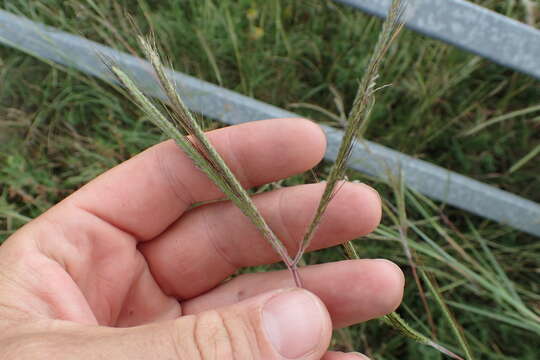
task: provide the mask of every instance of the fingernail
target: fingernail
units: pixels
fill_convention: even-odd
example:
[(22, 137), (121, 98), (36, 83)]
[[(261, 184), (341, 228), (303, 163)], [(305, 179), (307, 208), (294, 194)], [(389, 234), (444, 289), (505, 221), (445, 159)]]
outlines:
[(366, 360), (370, 360), (370, 358), (363, 354), (358, 352), (353, 352), (350, 354), (352, 354), (356, 355), (359, 359)]
[(268, 338), (276, 350), (283, 356), (290, 359), (296, 359), (314, 350), (321, 341), (327, 315), (325, 313), (319, 301), (311, 294), (304, 290), (292, 290), (280, 294), (270, 299), (264, 306), (262, 314), (264, 327)]

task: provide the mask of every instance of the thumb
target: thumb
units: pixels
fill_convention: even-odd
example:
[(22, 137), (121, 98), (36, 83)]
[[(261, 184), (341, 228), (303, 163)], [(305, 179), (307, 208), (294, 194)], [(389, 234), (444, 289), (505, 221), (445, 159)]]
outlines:
[(302, 289), (289, 289), (270, 292), (251, 298), (230, 306), (181, 317), (176, 320), (123, 329), (115, 328), (76, 326), (72, 323), (58, 326), (38, 343), (43, 346), (32, 346), (28, 355), (37, 350), (43, 359), (79, 359), (83, 360), (108, 358), (117, 360), (128, 359), (136, 359), (207, 360), (211, 359), (230, 360), (242, 359), (265, 360), (298, 359), (303, 360), (320, 360), (326, 351), (330, 341), (332, 330), (331, 320), (323, 303), (314, 294)]
[(319, 360), (325, 353), (330, 341), (332, 329), (331, 320), (323, 303), (313, 293), (300, 289), (292, 289), (271, 292), (251, 298), (231, 306), (182, 317), (169, 324), (153, 325), (154, 329), (143, 327), (135, 329), (132, 335), (134, 344), (146, 344), (144, 349), (140, 348), (135, 349), (132, 345), (126, 348), (129, 354), (126, 358), (132, 359), (139, 358), (208, 360), (206, 359), (246, 359), (263, 360), (286, 359)]

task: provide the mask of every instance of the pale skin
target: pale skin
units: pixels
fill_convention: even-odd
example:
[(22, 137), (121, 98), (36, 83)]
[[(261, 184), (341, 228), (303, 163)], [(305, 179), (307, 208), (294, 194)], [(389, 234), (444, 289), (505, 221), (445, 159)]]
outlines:
[[(300, 272), (306, 290), (294, 289), (291, 277), (286, 271), (243, 275), (224, 281), (239, 268), (279, 261), (278, 257), (247, 219), (228, 201), (191, 208), (191, 204), (223, 198), (219, 191), (170, 140), (149, 149), (100, 176), (16, 232), (0, 248), (0, 359), (15, 360), (38, 359), (271, 359), (334, 360), (361, 359), (362, 355), (328, 351), (332, 330), (379, 317), (393, 311), (401, 302), (404, 280), (397, 265), (385, 260), (365, 260), (347, 261), (304, 267)], [(246, 188), (267, 183), (308, 170), (321, 160), (326, 146), (324, 135), (316, 124), (300, 119), (272, 119), (209, 132), (211, 141)], [(331, 203), (309, 251), (330, 247), (369, 233), (378, 225), (381, 215), (380, 199), (374, 190), (365, 185), (346, 183)], [(292, 254), (312, 217), (323, 189), (323, 183), (285, 188), (255, 196), (254, 201), (269, 224)]]

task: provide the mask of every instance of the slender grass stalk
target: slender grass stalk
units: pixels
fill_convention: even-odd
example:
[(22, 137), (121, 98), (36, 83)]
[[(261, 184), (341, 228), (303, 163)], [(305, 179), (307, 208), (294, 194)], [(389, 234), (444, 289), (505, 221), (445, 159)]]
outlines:
[(540, 144), (539, 144), (513, 165), (511, 167), (508, 171), (509, 175), (510, 174), (518, 170), (530, 161), (540, 154)]
[(406, 8), (406, 0), (394, 0), (390, 7), (389, 12), (376, 45), (358, 89), (347, 123), (345, 133), (334, 164), (327, 179), (326, 186), (313, 219), (300, 243), (293, 263), (297, 263), (307, 249), (321, 222), (323, 215), (345, 176), (347, 161), (351, 154), (355, 139), (361, 137), (367, 127), (369, 116), (375, 102), (376, 82), (383, 59), (391, 44), (403, 27), (403, 18)]
[[(383, 59), (393, 41), (403, 28), (403, 18), (406, 8), (406, 1), (400, 0), (393, 0), (387, 17), (365, 73), (361, 81), (350, 113), (347, 120), (345, 132), (336, 160), (329, 174), (325, 188), (314, 217), (307, 230), (301, 242), (297, 253), (294, 259), (294, 263), (298, 262), (308, 247), (321, 222), (323, 216), (332, 198), (339, 189), (338, 185), (345, 175), (347, 161), (350, 156), (355, 140), (361, 137), (366, 130), (370, 114), (375, 101), (376, 82)], [(395, 312), (384, 317), (386, 322), (406, 336), (418, 342), (431, 345), (433, 342), (413, 329)], [(360, 259), (351, 241), (343, 245), (347, 257), (351, 259)]]
[(228, 9), (226, 9), (224, 15), (226, 30), (229, 36), (232, 47), (233, 47), (236, 61), (241, 84), (242, 90), (244, 94), (252, 95), (252, 90), (248, 79), (245, 73), (243, 57), (242, 57), (239, 45), (238, 38), (234, 24), (230, 13)]
[(468, 360), (474, 360), (472, 353), (463, 333), (463, 332), (449, 310), (444, 301), (444, 300), (433, 282), (424, 271), (421, 270), (420, 272), (424, 281), (435, 298), (436, 301), (440, 307), (444, 315), (447, 319), (450, 324), (453, 331), (456, 336), (463, 351), (465, 355)]
[[(347, 160), (350, 156), (355, 140), (362, 137), (367, 127), (370, 114), (375, 102), (375, 94), (378, 89), (376, 83), (381, 65), (390, 46), (397, 37), (404, 26), (403, 17), (407, 7), (407, 0), (393, 0), (387, 17), (365, 73), (362, 79), (350, 113), (348, 117), (344, 136), (335, 162), (329, 174), (325, 188), (314, 217), (299, 245), (298, 251), (292, 263), (297, 264), (308, 247), (321, 222), (323, 216), (328, 206), (335, 194), (339, 189), (339, 185), (345, 177)], [(383, 319), (386, 323), (398, 330), (401, 334), (423, 344), (429, 345), (441, 352), (455, 359), (461, 359), (460, 357), (415, 330), (404, 321), (396, 312), (386, 315)], [(348, 259), (360, 259), (352, 243), (349, 242), (343, 245)], [(409, 253), (408, 259), (412, 259)]]
[(195, 33), (203, 49), (207, 56), (209, 62), (213, 70), (216, 79), (219, 85), (223, 87), (223, 82), (221, 74), (215, 57), (208, 42), (205, 37), (202, 31), (195, 29)]
[[(110, 70), (127, 89), (133, 100), (156, 126), (160, 128), (166, 135), (173, 139), (184, 152), (189, 156), (196, 166), (206, 174), (211, 180), (251, 221), (279, 255), (292, 274), (296, 285), (301, 287), (301, 281), (295, 264), (283, 244), (273, 232), (257, 209), (246, 190), (245, 190), (205, 135), (203, 130), (185, 105), (176, 91), (174, 84), (169, 80), (164, 67), (153, 45), (142, 37), (139, 37), (139, 42), (146, 56), (151, 63), (157, 76), (159, 82), (168, 98), (170, 110), (165, 107), (167, 116), (154, 105), (138, 88), (128, 75), (115, 65), (110, 65)], [(191, 136), (186, 137), (181, 130)]]
[(347, 257), (347, 258), (352, 259), (360, 259), (360, 257), (356, 249), (350, 240), (344, 244), (343, 245), (344, 250)]
[(413, 253), (409, 245), (409, 237), (407, 236), (408, 228), (407, 209), (405, 197), (405, 183), (402, 171), (398, 171), (396, 176), (390, 171), (388, 171), (389, 175), (390, 183), (393, 189), (397, 206), (397, 219), (396, 217), (400, 238), (404, 252), (412, 272), (413, 277), (418, 289), (421, 301), (426, 312), (428, 323), (431, 329), (432, 337), (436, 339), (436, 328), (425, 294), (423, 287), (417, 272), (417, 266), (415, 260), (416, 256), (413, 256)]
[[(463, 359), (449, 350), (414, 329), (403, 319), (395, 312), (385, 315), (381, 320), (398, 331), (404, 336), (422, 344), (430, 346), (442, 353), (454, 359), (463, 360)], [(343, 244), (347, 258), (352, 260), (356, 259), (360, 259), (351, 241)]]
[(475, 134), (489, 126), (508, 120), (513, 119), (517, 117), (526, 115), (540, 111), (540, 105), (535, 105), (530, 107), (511, 112), (506, 114), (495, 117), (487, 121), (481, 123), (465, 131), (460, 134), (462, 136), (470, 136)]

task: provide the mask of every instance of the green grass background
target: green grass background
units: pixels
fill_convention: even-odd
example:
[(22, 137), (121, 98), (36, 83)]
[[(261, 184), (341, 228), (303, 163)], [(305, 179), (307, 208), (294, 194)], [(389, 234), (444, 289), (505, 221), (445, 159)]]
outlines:
[[(325, 0), (164, 0), (160, 1), (140, 0), (102, 1), (82, 0), (0, 0), (0, 8), (138, 55), (134, 32), (124, 12), (129, 11), (143, 31), (154, 28), (160, 48), (171, 60), (175, 69), (298, 113), (324, 124), (340, 127), (339, 117), (350, 108), (359, 79), (376, 39), (382, 21)], [(435, 279), (439, 291), (477, 359), (536, 359), (540, 357), (539, 290), (540, 246), (536, 238), (430, 200), (400, 186), (399, 178), (387, 184), (351, 171), (349, 178), (369, 183), (381, 191), (385, 204), (384, 222), (374, 234), (354, 243), (364, 257), (387, 257), (401, 264), (408, 280), (404, 303), (398, 312), (415, 327), (458, 353), (464, 353), (432, 291), (420, 290), (411, 276), (403, 245), (412, 249), (416, 263)], [(540, 136), (539, 81), (406, 30), (388, 55), (379, 83), (393, 85), (379, 93), (366, 138), (536, 201), (540, 201)], [(54, 66), (0, 45), (0, 242), (21, 226), (100, 173), (163, 139), (136, 108), (106, 83)], [(407, 340), (376, 320), (335, 333), (334, 348), (361, 351), (376, 359), (440, 359), (438, 352)], [(520, 1), (484, 0), (477, 3), (523, 22), (529, 17)], [(306, 256), (307, 263), (342, 259), (341, 250), (331, 249)], [(304, 174), (264, 187), (260, 191), (314, 181), (312, 174)], [(331, 164), (323, 163), (314, 170), (323, 179)], [(427, 298), (429, 313), (422, 305), (420, 293)], [(503, 119), (486, 127), (490, 119)], [(433, 319), (433, 326), (429, 326), (428, 313)]]

